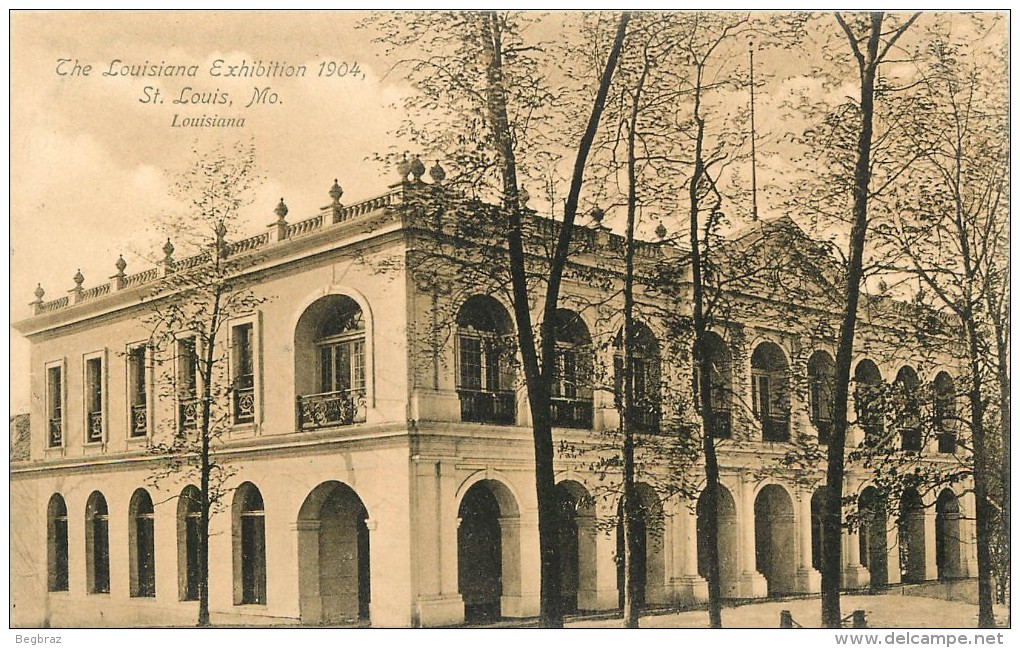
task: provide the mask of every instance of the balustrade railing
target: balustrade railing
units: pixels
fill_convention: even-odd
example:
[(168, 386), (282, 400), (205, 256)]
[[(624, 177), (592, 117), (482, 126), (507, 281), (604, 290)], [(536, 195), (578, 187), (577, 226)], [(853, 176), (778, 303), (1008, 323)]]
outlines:
[(628, 410), (627, 421), (635, 430), (648, 433), (658, 433), (660, 425), (660, 412), (657, 406), (645, 404), (637, 404), (629, 406)]
[(297, 405), (298, 428), (302, 431), (336, 426), (344, 426), (365, 421), (364, 402), (364, 397), (363, 393), (344, 390), (340, 391), (297, 396)]
[(58, 417), (49, 419), (48, 423), (49, 443), (49, 447), (58, 447), (62, 445), (62, 418), (58, 416)]
[(763, 441), (768, 442), (784, 442), (789, 440), (790, 428), (788, 417), (770, 416), (763, 416), (761, 419)]
[(552, 397), (550, 405), (550, 410), (553, 427), (588, 429), (593, 427), (593, 400), (587, 399)]
[(255, 400), (253, 387), (235, 388), (233, 391), (233, 406), (234, 422), (240, 424), (253, 422), (255, 415)]
[(900, 430), (901, 438), (901, 449), (905, 451), (921, 451), (922, 447), (922, 437), (920, 428), (914, 427), (908, 427)]
[(148, 432), (148, 413), (146, 404), (131, 405), (131, 435), (135, 437), (146, 436)]
[(516, 419), (515, 393), (511, 392), (491, 392), (476, 390), (458, 389), (461, 406), (461, 420), (467, 422), (475, 422), (513, 424)]
[(732, 438), (732, 415), (730, 410), (714, 410), (710, 413), (713, 438), (726, 439)]
[(179, 401), (179, 422), (181, 430), (195, 430), (198, 426), (198, 398), (184, 398)]
[(827, 445), (830, 438), (832, 427), (831, 420), (817, 419), (812, 421), (817, 431), (818, 437), (818, 445)]
[(955, 433), (946, 433), (944, 432), (937, 435), (938, 452), (940, 453), (951, 454), (956, 452), (957, 446), (957, 438)]
[(98, 442), (103, 440), (103, 411), (94, 411), (88, 413), (88, 423), (87, 442)]

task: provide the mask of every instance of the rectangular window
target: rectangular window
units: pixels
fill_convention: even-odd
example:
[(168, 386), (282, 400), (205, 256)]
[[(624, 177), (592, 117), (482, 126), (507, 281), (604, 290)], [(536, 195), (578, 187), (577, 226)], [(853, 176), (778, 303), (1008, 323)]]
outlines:
[(179, 412), (179, 422), (181, 429), (196, 429), (198, 424), (198, 362), (197, 347), (195, 338), (186, 338), (178, 341), (177, 358), (177, 385)]
[(752, 397), (754, 413), (760, 418), (768, 418), (772, 415), (771, 408), (771, 394), (770, 383), (768, 377), (763, 375), (755, 375), (752, 379)]
[(47, 399), (47, 415), (48, 433), (47, 438), (49, 447), (61, 447), (63, 443), (63, 366), (52, 366), (47, 369), (47, 385), (46, 389)]
[(102, 376), (103, 370), (101, 357), (88, 358), (85, 363), (85, 398), (87, 421), (86, 441), (90, 443), (103, 442), (103, 383)]
[(129, 349), (128, 354), (128, 395), (130, 412), (129, 433), (130, 437), (145, 437), (148, 433), (148, 416), (146, 358), (147, 349), (143, 344)]
[(235, 423), (251, 423), (255, 417), (253, 323), (246, 323), (232, 327), (231, 338), (232, 342), (231, 365), (231, 371), (233, 378), (233, 415)]
[(482, 389), (482, 349), (481, 340), (473, 337), (461, 336), (459, 340), (460, 352), (460, 383), (459, 387), (467, 389)]

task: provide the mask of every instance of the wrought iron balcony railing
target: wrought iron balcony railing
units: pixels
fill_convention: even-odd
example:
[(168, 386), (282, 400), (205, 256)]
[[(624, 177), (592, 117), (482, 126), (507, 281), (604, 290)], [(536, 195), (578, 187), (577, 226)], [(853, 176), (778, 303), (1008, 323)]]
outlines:
[(461, 410), (461, 420), (465, 422), (472, 422), (495, 423), (511, 425), (516, 422), (516, 412), (515, 393), (507, 391), (493, 392), (475, 390), (459, 389), (458, 394), (460, 398)]
[(713, 437), (721, 439), (729, 439), (732, 435), (732, 414), (730, 410), (712, 410), (710, 413), (710, 421), (705, 421), (705, 423), (710, 425)]
[(148, 432), (148, 412), (146, 404), (131, 405), (131, 435), (135, 437), (146, 436)]
[(184, 398), (179, 401), (179, 422), (181, 430), (194, 430), (198, 428), (198, 398)]
[(297, 396), (298, 429), (303, 431), (336, 426), (345, 426), (364, 421), (364, 397), (362, 393), (349, 390), (339, 391)]
[(818, 436), (818, 445), (828, 445), (832, 429), (832, 424), (831, 420), (823, 419), (814, 419), (812, 422), (816, 429)]
[(785, 442), (789, 440), (790, 432), (790, 424), (788, 416), (765, 415), (760, 420), (762, 427), (762, 439), (766, 442)]
[(584, 399), (552, 397), (550, 409), (553, 427), (588, 429), (593, 427), (593, 401), (589, 399)]
[(901, 449), (905, 451), (912, 451), (919, 452), (922, 448), (922, 437), (920, 428), (914, 427), (908, 427), (900, 430), (901, 438)]
[(103, 411), (94, 411), (88, 413), (88, 423), (87, 442), (99, 442), (103, 440)]
[(62, 445), (62, 418), (58, 415), (57, 417), (49, 419), (48, 424), (49, 440), (49, 447), (58, 447)]
[(658, 406), (649, 404), (633, 404), (628, 409), (628, 420), (635, 430), (642, 432), (654, 434), (660, 432), (660, 412)]
[(937, 435), (938, 453), (950, 454), (955, 453), (957, 448), (957, 438), (955, 433), (946, 433), (944, 432)]
[(255, 417), (255, 406), (254, 387), (236, 388), (233, 391), (233, 412), (234, 422), (238, 424), (249, 423), (253, 422)]

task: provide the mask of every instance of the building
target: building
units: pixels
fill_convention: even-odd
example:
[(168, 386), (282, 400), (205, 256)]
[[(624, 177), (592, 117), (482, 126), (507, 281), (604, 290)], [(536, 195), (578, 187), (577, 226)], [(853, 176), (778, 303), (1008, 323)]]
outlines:
[[(331, 205), (309, 219), (288, 224), (283, 206), (267, 232), (227, 246), (229, 255), (252, 255), (258, 295), (268, 298), (253, 316), (229, 322), (232, 423), (218, 453), (236, 469), (224, 508), (212, 518), (210, 598), (212, 622), (225, 624), (368, 623), (374, 626), (443, 626), (470, 619), (535, 616), (539, 608), (539, 559), (529, 409), (503, 341), (514, 332), (510, 306), (493, 285), (465, 281), (466, 272), (423, 257), (430, 251), (421, 205), (444, 195), (439, 182), (423, 183), (421, 165), (385, 195), (345, 207), (334, 184)], [(196, 615), (194, 483), (149, 480), (160, 459), (146, 451), (155, 435), (194, 426), (194, 392), (163, 393), (142, 317), (161, 296), (153, 291), (165, 275), (196, 261), (174, 260), (168, 247), (166, 264), (130, 275), (121, 260), (111, 281), (86, 289), (80, 273), (70, 294), (48, 302), (39, 288), (33, 315), (15, 325), (32, 343), (31, 454), (11, 464), (11, 623), (18, 626), (193, 625)], [(720, 549), (724, 597), (741, 599), (820, 590), (817, 480), (760, 474), (799, 435), (824, 439), (828, 431), (826, 372), (832, 372), (837, 315), (811, 305), (812, 296), (825, 292), (825, 268), (793, 265), (768, 278), (786, 298), (755, 286), (733, 295), (735, 307), (711, 340), (716, 367), (713, 415), (719, 421), (722, 482)], [(617, 282), (619, 239), (597, 222), (576, 232), (578, 249), (564, 289), (561, 349), (564, 366), (553, 403), (557, 437), (581, 444), (593, 434), (619, 425), (610, 378), (602, 384), (571, 380), (574, 366), (614, 367), (614, 339), (620, 327), (619, 308), (596, 297), (606, 289), (590, 275)], [(900, 527), (880, 516), (842, 539), (845, 588), (968, 576), (974, 565), (973, 499), (962, 492), (904, 493)], [(616, 516), (615, 505), (591, 496), (599, 483), (582, 458), (557, 458), (558, 490), (565, 503), (564, 562), (567, 605), (580, 610), (606, 610), (619, 606), (617, 537), (599, 524)], [(698, 516), (695, 502), (662, 501), (651, 482), (638, 484), (644, 510), (662, 514), (658, 534), (647, 525), (642, 564), (645, 598), (650, 605), (688, 604), (707, 598), (700, 573)], [(890, 300), (875, 299), (889, 308), (861, 326), (854, 376), (863, 384), (885, 380), (940, 385), (941, 412), (952, 406), (954, 362), (944, 355), (891, 347), (882, 333), (898, 311)], [(667, 333), (654, 313), (688, 304), (657, 304), (645, 294), (637, 355), (638, 390), (656, 405), (673, 393), (690, 398), (690, 359), (667, 350)], [(737, 252), (757, 240), (786, 253), (812, 244), (790, 219), (761, 224), (735, 242)], [(922, 451), (932, 461), (950, 461), (955, 448), (950, 426), (932, 443), (907, 424), (892, 431), (904, 448)], [(643, 243), (637, 252), (644, 267), (683, 255), (667, 243)], [(876, 497), (866, 475), (853, 473), (845, 488), (866, 504)], [(871, 415), (853, 430), (850, 444), (891, 424)], [(172, 369), (179, 376), (193, 376), (187, 339)], [(651, 408), (638, 417), (647, 435), (657, 431), (662, 411)], [(532, 239), (546, 235), (552, 223), (536, 216), (528, 220)], [(442, 223), (471, 224), (470, 209)], [(476, 263), (498, 263), (498, 257), (464, 253)]]

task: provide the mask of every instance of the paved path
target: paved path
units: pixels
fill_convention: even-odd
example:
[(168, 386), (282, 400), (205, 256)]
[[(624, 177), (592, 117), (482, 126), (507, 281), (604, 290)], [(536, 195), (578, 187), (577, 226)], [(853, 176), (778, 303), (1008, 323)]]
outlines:
[[(846, 617), (855, 609), (865, 609), (869, 628), (977, 628), (977, 607), (969, 603), (894, 594), (879, 595), (845, 596), (841, 597), (841, 609)], [(790, 610), (795, 621), (806, 628), (820, 628), (820, 603), (818, 598), (759, 603), (723, 608), (723, 627), (738, 628), (778, 628), (781, 609)], [(639, 625), (644, 628), (703, 628), (708, 626), (707, 611), (699, 610), (642, 617)], [(584, 620), (566, 624), (577, 628), (620, 627), (623, 621), (616, 619)], [(1001, 625), (1005, 625), (1006, 609), (996, 608), (996, 615)]]

